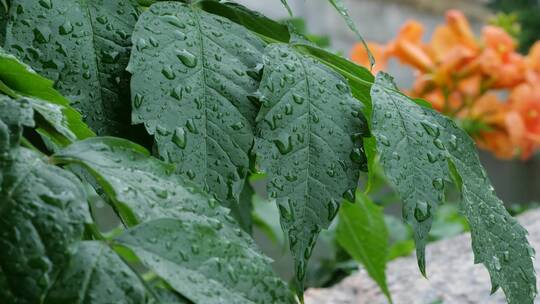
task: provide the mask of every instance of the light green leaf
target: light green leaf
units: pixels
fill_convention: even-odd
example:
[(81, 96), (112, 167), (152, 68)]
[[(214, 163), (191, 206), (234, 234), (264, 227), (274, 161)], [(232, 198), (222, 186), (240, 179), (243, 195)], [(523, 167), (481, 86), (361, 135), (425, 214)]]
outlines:
[(367, 44), (358, 30), (358, 29), (354, 22), (350, 16), (346, 7), (343, 2), (343, 0), (328, 0), (340, 14), (344, 19), (348, 27), (355, 33), (357, 37), (362, 43), (366, 50), (372, 68), (375, 64), (375, 59), (369, 48)]
[(407, 97), (396, 91), (395, 85), (389, 75), (380, 72), (372, 89), (373, 110), (372, 131), (377, 141), (377, 147), (385, 173), (404, 201), (403, 209), (404, 217), (414, 228), (418, 260), (421, 271), (425, 273), (425, 259), (424, 248), (437, 206), (444, 201), (444, 184), (453, 180), (462, 191), (462, 210), (470, 225), (475, 262), (484, 264), (490, 273), (494, 292), (500, 286), (504, 291), (510, 304), (523, 304), (532, 303), (536, 293), (536, 280), (532, 260), (534, 253), (526, 238), (527, 232), (507, 212), (501, 200), (497, 197), (479, 160), (474, 143), (466, 133), (458, 128), (453, 121), (430, 109), (420, 106)]
[(37, 1), (31, 0), (11, 0), (5, 46), (7, 51), (16, 55), (46, 77), (53, 80), (57, 89), (71, 101), (73, 106), (82, 113), (86, 123), (99, 134), (122, 134), (130, 124), (129, 89), (129, 79), (126, 71), (131, 45), (130, 34), (139, 15), (139, 9), (135, 0), (104, 0), (88, 1), (76, 0), (72, 1), (56, 0)]
[(206, 217), (187, 212), (176, 218), (154, 220), (141, 224), (127, 231), (116, 239), (115, 242), (132, 250), (146, 267), (151, 269), (162, 278), (175, 290), (194, 303), (295, 303), (294, 298), (284, 283), (274, 275), (269, 264), (269, 259), (259, 253), (248, 244), (233, 240), (228, 235), (223, 233), (226, 228)]
[(133, 73), (132, 86), (134, 111), (133, 116), (134, 123), (144, 123), (147, 131), (155, 137), (157, 154), (162, 158), (177, 165), (177, 172), (213, 194), (222, 201), (229, 203), (237, 202), (249, 168), (249, 152), (253, 143), (253, 123), (258, 107), (247, 96), (256, 90), (260, 75), (258, 65), (261, 60), (262, 41), (249, 31), (221, 17), (209, 14), (196, 7), (176, 2), (162, 2), (154, 4), (141, 16), (133, 36), (135, 46), (128, 69)]
[(366, 162), (362, 150), (363, 123), (360, 104), (354, 100), (344, 79), (317, 61), (299, 53), (292, 47), (277, 44), (267, 47), (264, 60), (265, 66), (260, 90), (263, 104), (257, 119), (258, 137), (255, 148), (259, 158), (262, 170), (268, 174), (270, 196), (276, 199), (280, 209), (282, 226), (289, 237), (290, 247), (295, 260), (296, 276), (301, 291), (305, 274), (306, 262), (310, 256), (320, 230), (326, 228), (338, 212), (342, 197), (353, 199), (361, 165)]
[(337, 240), (342, 247), (357, 261), (362, 263), (370, 276), (379, 286), (390, 302), (391, 298), (386, 281), (386, 276), (385, 271), (387, 258), (389, 251), (389, 239), (383, 214), (382, 209), (374, 204), (365, 194), (358, 192), (356, 195), (356, 203), (346, 203), (341, 206), (337, 231)]
[[(37, 303), (43, 294), (55, 280), (60, 268), (67, 263), (71, 245), (82, 237), (84, 225), (88, 216), (85, 192), (82, 185), (74, 175), (59, 168), (50, 165), (39, 155), (24, 148), (17, 147), (17, 140), (20, 136), (21, 124), (30, 125), (31, 107), (20, 108), (25, 112), (30, 108), (30, 113), (19, 113), (20, 115), (6, 119), (4, 115), (14, 114), (14, 109), (6, 111), (6, 107), (22, 106), (5, 98), (0, 98), (0, 185), (0, 249), (0, 303)], [(19, 123), (13, 123), (16, 118)]]
[(84, 139), (95, 135), (81, 120), (81, 115), (69, 106), (69, 101), (53, 89), (53, 82), (39, 75), (28, 66), (20, 61), (12, 55), (7, 53), (0, 47), (0, 82), (6, 86), (7, 94), (13, 98), (28, 97), (28, 100), (36, 112), (43, 116), (48, 125), (47, 127), (38, 121), (40, 127), (50, 129), (49, 136), (65, 143), (79, 139)]
[(48, 293), (44, 302), (45, 304), (68, 303), (91, 303), (95, 304), (118, 303), (135, 304), (144, 303), (146, 299), (146, 288), (138, 276), (125, 262), (103, 242), (95, 241), (80, 242), (68, 265), (63, 269), (56, 282)]
[(224, 221), (228, 221), (227, 210), (221, 207), (215, 199), (209, 197), (180, 179), (174, 173), (174, 165), (163, 162), (149, 156), (149, 152), (142, 147), (123, 139), (108, 137), (97, 137), (75, 143), (54, 155), (53, 160), (58, 163), (82, 165), (91, 173), (113, 202), (116, 209), (125, 223), (132, 225), (152, 219), (178, 214), (184, 212), (194, 212), (212, 217)]

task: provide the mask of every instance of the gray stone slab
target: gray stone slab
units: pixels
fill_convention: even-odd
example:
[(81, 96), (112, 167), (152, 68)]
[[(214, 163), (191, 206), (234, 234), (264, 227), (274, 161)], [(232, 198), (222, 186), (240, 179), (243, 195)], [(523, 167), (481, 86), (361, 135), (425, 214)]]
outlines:
[[(427, 249), (427, 264), (428, 280), (424, 279), (419, 272), (415, 256), (401, 258), (389, 263), (387, 270), (388, 284), (395, 304), (429, 304), (433, 303), (454, 304), (506, 304), (502, 290), (490, 297), (491, 286), (488, 273), (482, 265), (474, 265), (469, 233), (457, 237), (445, 240), (429, 245)], [(388, 302), (384, 297), (377, 286), (369, 277), (365, 271), (362, 270), (329, 289), (311, 289), (306, 292), (306, 304), (387, 304)], [(534, 210), (520, 216), (519, 220), (530, 233), (529, 240), (537, 252), (540, 252), (540, 210)], [(540, 272), (540, 263), (535, 261), (536, 273)], [(536, 299), (535, 303), (540, 303), (540, 299)]]

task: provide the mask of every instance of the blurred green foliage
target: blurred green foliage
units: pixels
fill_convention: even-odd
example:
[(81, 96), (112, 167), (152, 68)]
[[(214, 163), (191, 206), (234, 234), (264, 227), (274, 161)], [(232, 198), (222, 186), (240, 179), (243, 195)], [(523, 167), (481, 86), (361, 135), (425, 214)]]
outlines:
[(521, 52), (526, 53), (535, 41), (540, 40), (540, 2), (536, 0), (490, 0), (489, 5), (491, 8), (497, 11), (513, 15), (520, 26), (520, 31), (517, 39), (518, 39)]

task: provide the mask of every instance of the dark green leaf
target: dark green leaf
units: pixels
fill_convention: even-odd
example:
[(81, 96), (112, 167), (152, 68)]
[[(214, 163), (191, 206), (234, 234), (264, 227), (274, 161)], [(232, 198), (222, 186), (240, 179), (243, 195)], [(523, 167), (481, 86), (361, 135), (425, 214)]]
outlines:
[[(9, 92), (4, 92), (14, 98), (23, 97), (28, 97), (28, 100), (36, 112), (43, 116), (49, 126), (42, 126), (38, 120), (39, 127), (47, 127), (53, 130), (50, 133), (54, 132), (59, 133), (57, 137), (64, 137), (62, 141), (67, 142), (90, 137), (94, 135), (92, 131), (82, 122), (81, 115), (69, 106), (69, 101), (53, 89), (53, 82), (39, 75), (26, 65), (0, 48), (0, 82), (4, 84)], [(55, 134), (48, 135), (54, 138)]]
[[(60, 268), (67, 262), (71, 245), (82, 237), (84, 225), (88, 215), (85, 192), (82, 185), (74, 175), (59, 168), (50, 165), (39, 155), (25, 148), (13, 147), (14, 139), (20, 135), (20, 124), (29, 124), (28, 113), (13, 117), (6, 121), (3, 116), (14, 112), (4, 112), (6, 103), (19, 106), (13, 100), (0, 99), (0, 166), (0, 243), (0, 296), (0, 303), (38, 303), (42, 295), (54, 281)], [(18, 122), (19, 127), (11, 128), (11, 144), (6, 145), (9, 132), (7, 125), (14, 126), (13, 119), (25, 119)]]
[(256, 149), (262, 168), (268, 175), (270, 183), (268, 189), (272, 198), (276, 198), (280, 208), (282, 225), (289, 237), (291, 250), (295, 259), (297, 280), (301, 287), (305, 274), (306, 261), (310, 256), (320, 230), (328, 226), (337, 213), (343, 196), (352, 199), (359, 174), (359, 168), (364, 162), (361, 142), (363, 123), (360, 104), (354, 100), (344, 79), (314, 59), (302, 55), (289, 46), (275, 44), (266, 49), (264, 73), (260, 88), (263, 104), (258, 116), (258, 136)]
[(371, 101), (370, 90), (374, 80), (373, 75), (365, 68), (354, 63), (339, 55), (334, 54), (320, 48), (303, 44), (296, 44), (293, 46), (303, 53), (312, 56), (346, 78), (351, 88), (353, 96), (364, 104), (364, 112), (368, 120), (371, 116)]
[(141, 224), (127, 231), (115, 240), (118, 244), (129, 248), (136, 254), (145, 266), (151, 269), (168, 283), (175, 290), (193, 302), (200, 303), (295, 303), (285, 284), (273, 274), (268, 259), (253, 249), (251, 245), (233, 240), (223, 232), (227, 227), (206, 217), (187, 212), (175, 219), (160, 219)]
[(390, 76), (380, 72), (372, 89), (373, 108), (372, 131), (377, 140), (377, 147), (385, 173), (404, 201), (403, 211), (405, 219), (414, 227), (418, 261), (422, 272), (425, 272), (425, 259), (424, 248), (437, 206), (444, 200), (444, 192), (445, 182), (455, 181), (462, 193), (462, 210), (470, 225), (475, 262), (484, 264), (490, 273), (494, 292), (501, 285), (510, 304), (523, 304), (532, 303), (536, 293), (536, 280), (532, 260), (534, 254), (526, 238), (527, 232), (509, 215), (500, 199), (496, 196), (477, 155), (474, 143), (466, 133), (458, 128), (454, 122), (431, 109), (419, 106), (410, 99), (398, 92)]
[(358, 192), (356, 195), (356, 204), (346, 203), (342, 205), (339, 214), (339, 221), (337, 231), (337, 240), (342, 247), (357, 261), (363, 264), (371, 278), (375, 280), (387, 298), (391, 301), (390, 293), (386, 281), (385, 271), (389, 245), (388, 233), (384, 219), (382, 209), (374, 204), (365, 194)]
[(79, 244), (74, 254), (69, 263), (62, 271), (58, 279), (48, 293), (44, 302), (45, 304), (68, 303), (90, 303), (97, 304), (116, 303), (137, 304), (144, 303), (146, 298), (146, 292), (145, 287), (139, 278), (124, 261), (109, 248), (105, 243), (96, 241), (86, 241)]
[[(0, 46), (4, 45), (6, 31), (6, 27), (8, 19), (7, 11), (8, 7), (5, 4), (5, 2), (0, 2)], [(4, 1), (6, 0), (1, 0)]]
[(13, 100), (6, 96), (0, 95), (0, 157), (4, 154), (9, 153), (10, 149), (18, 147), (21, 138), (23, 126), (34, 127), (33, 112), (29, 103), (25, 100), (17, 101)]
[(196, 4), (204, 10), (210, 13), (227, 18), (232, 21), (245, 27), (261, 36), (265, 40), (269, 41), (288, 43), (290, 39), (290, 35), (287, 26), (268, 18), (260, 13), (253, 11), (239, 4), (232, 2), (225, 2), (213, 0), (204, 0)]
[(135, 0), (111, 0), (81, 1), (47, 0), (43, 1), (27, 0), (13, 0), (10, 7), (5, 46), (8, 51), (17, 55), (43, 75), (55, 82), (57, 89), (71, 100), (73, 106), (83, 114), (86, 122), (99, 134), (121, 134), (130, 122), (128, 75), (125, 71), (129, 57), (131, 42), (130, 35), (140, 12)]
[(174, 173), (174, 166), (152, 158), (144, 148), (126, 140), (108, 137), (98, 137), (75, 143), (54, 155), (53, 159), (60, 163), (79, 164), (88, 169), (102, 187), (113, 202), (122, 219), (129, 225), (134, 225), (148, 220), (176, 214), (183, 212), (195, 212), (226, 221), (227, 210), (221, 207), (218, 202), (182, 181)]
[(373, 67), (375, 63), (375, 59), (370, 50), (367, 44), (360, 33), (359, 32), (354, 22), (350, 16), (348, 12), (348, 10), (343, 2), (343, 0), (328, 0), (340, 14), (344, 19), (347, 24), (348, 27), (356, 34), (357, 38), (361, 41), (367, 52), (371, 67)]
[(133, 116), (134, 123), (143, 123), (150, 134), (154, 135), (159, 156), (166, 160), (177, 164), (177, 171), (208, 191), (212, 191), (222, 202), (237, 202), (249, 168), (249, 152), (253, 143), (253, 122), (258, 108), (246, 97), (257, 89), (260, 75), (257, 66), (261, 60), (262, 41), (249, 31), (224, 18), (207, 13), (198, 8), (175, 2), (154, 3), (141, 17), (133, 35), (135, 46), (128, 69), (133, 73), (132, 86), (134, 111)]

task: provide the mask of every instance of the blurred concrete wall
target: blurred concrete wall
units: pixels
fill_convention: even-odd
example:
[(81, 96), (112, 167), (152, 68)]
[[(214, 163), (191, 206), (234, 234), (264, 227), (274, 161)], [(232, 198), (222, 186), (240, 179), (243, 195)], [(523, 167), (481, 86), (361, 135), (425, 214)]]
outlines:
[[(364, 38), (369, 41), (384, 42), (394, 38), (402, 24), (411, 19), (420, 20), (426, 27), (426, 38), (430, 36), (436, 26), (444, 21), (444, 11), (453, 8), (461, 9), (470, 17), (473, 27), (478, 31), (490, 13), (483, 6), (485, 0), (346, 0), (344, 1)], [(481, 157), (500, 196), (508, 203), (524, 203), (532, 201), (540, 201), (540, 157), (524, 163), (520, 161), (499, 161), (487, 153), (481, 153)], [(352, 46), (356, 41), (354, 34), (347, 28), (340, 15), (329, 5), (327, 0), (288, 0), (295, 15), (305, 19), (308, 28), (311, 33), (330, 36), (333, 49), (348, 56)], [(237, 1), (272, 18), (277, 19), (288, 18), (287, 12), (278, 0), (237, 0)], [(405, 88), (409, 87), (413, 80), (413, 73), (395, 62), (391, 62), (388, 70), (396, 79), (399, 86)]]

